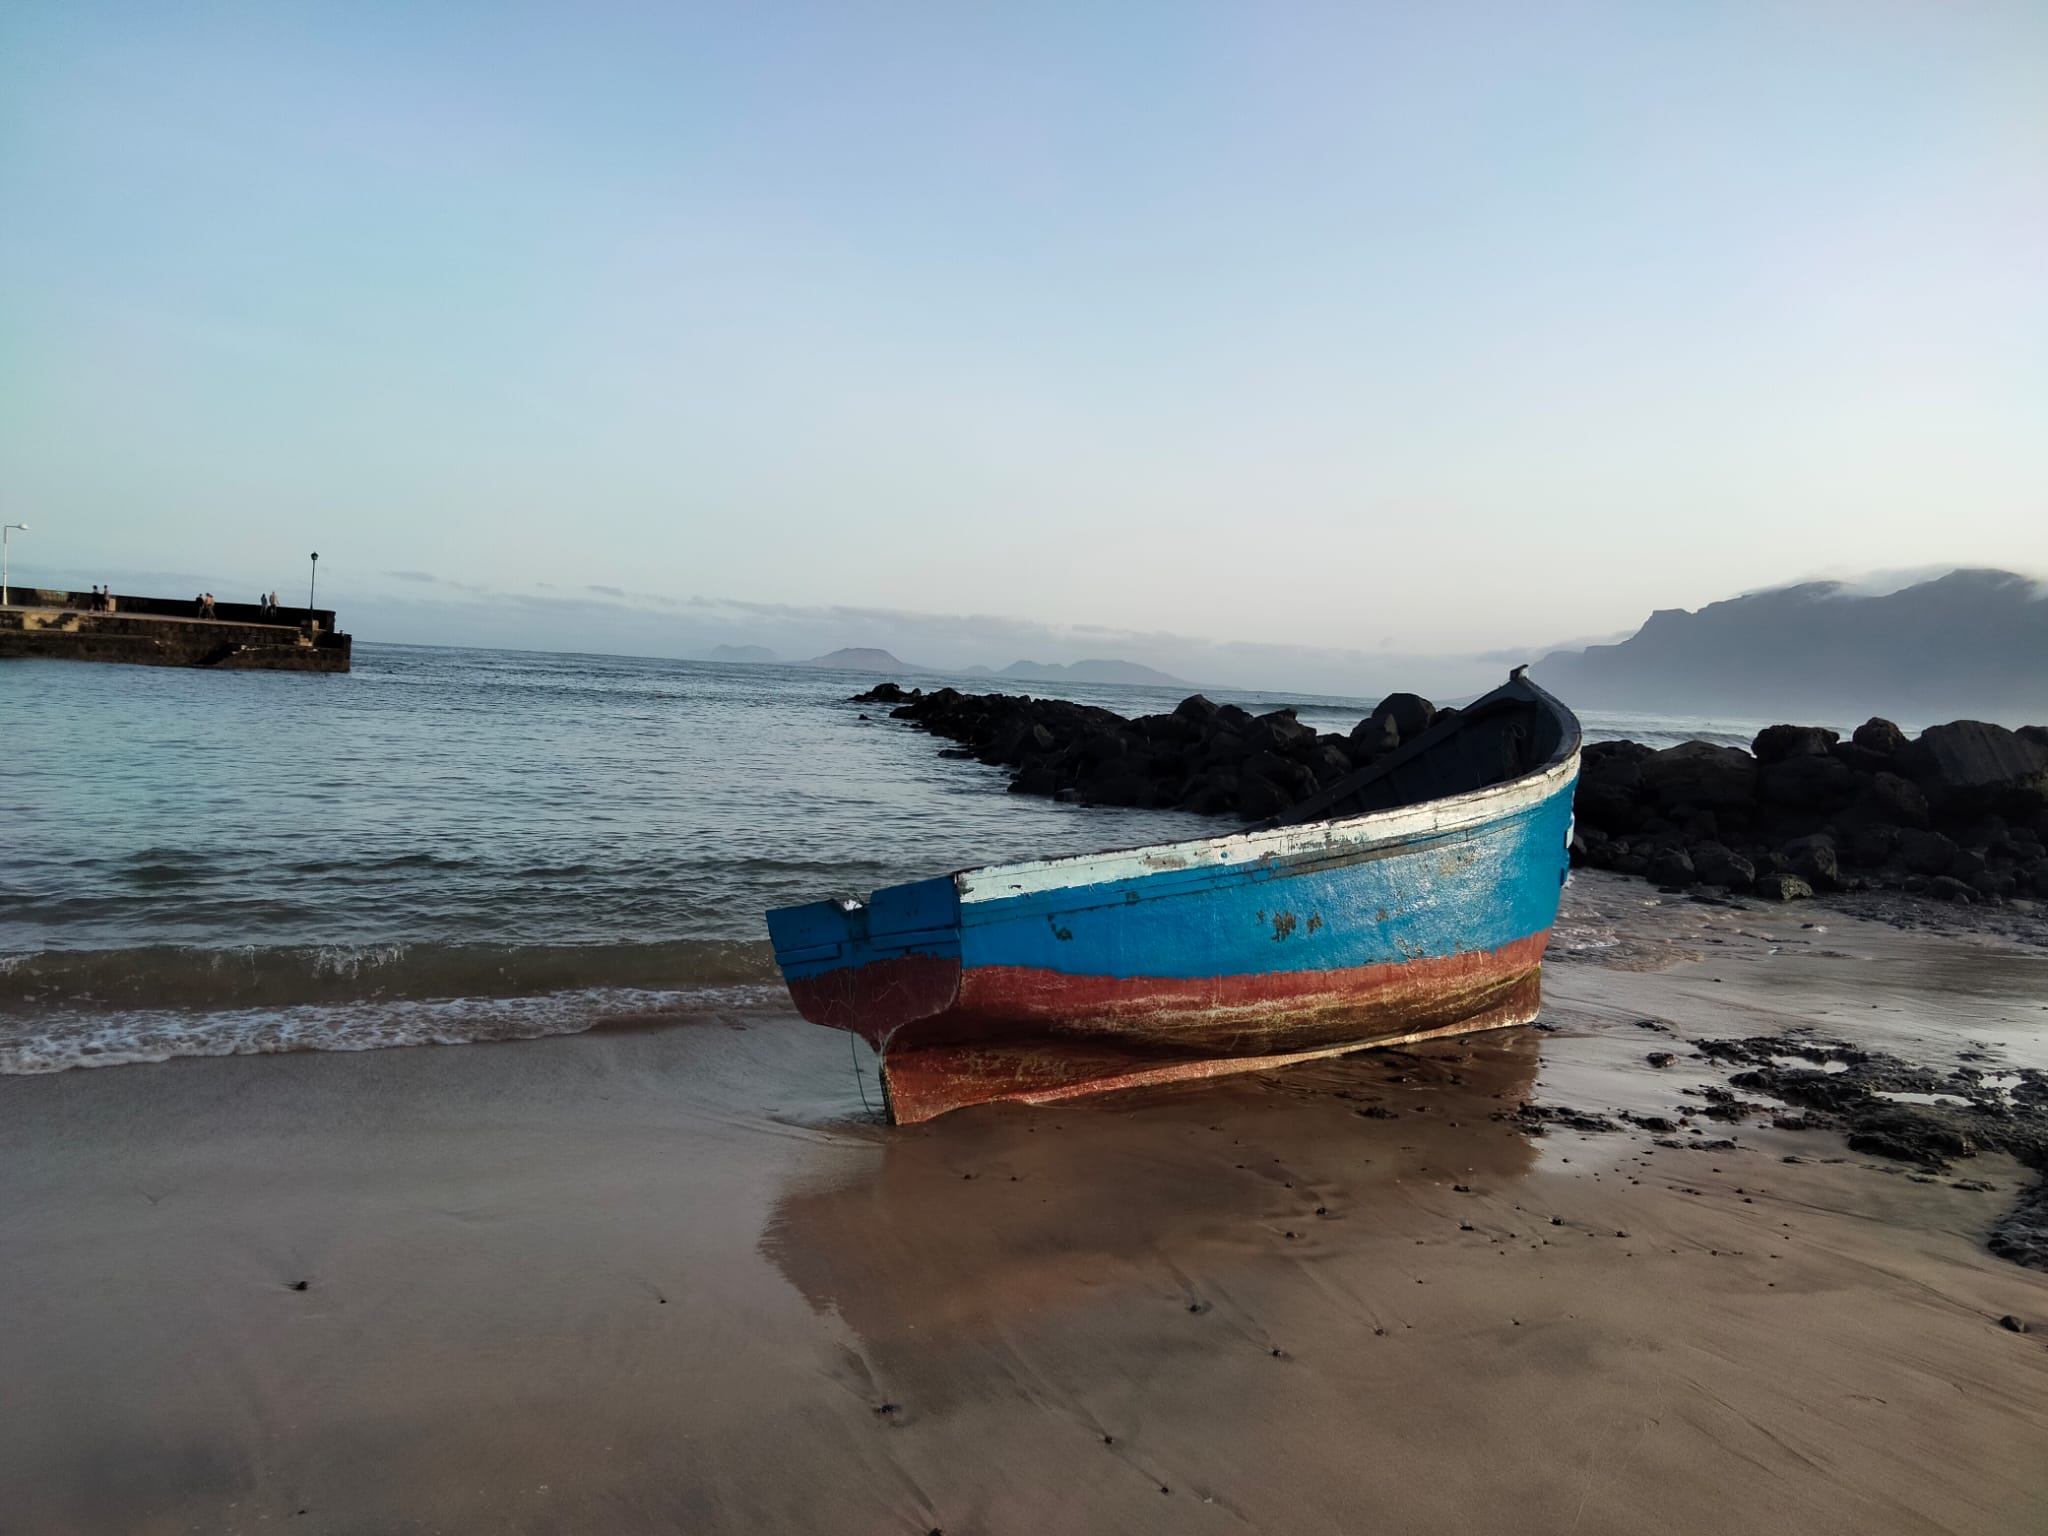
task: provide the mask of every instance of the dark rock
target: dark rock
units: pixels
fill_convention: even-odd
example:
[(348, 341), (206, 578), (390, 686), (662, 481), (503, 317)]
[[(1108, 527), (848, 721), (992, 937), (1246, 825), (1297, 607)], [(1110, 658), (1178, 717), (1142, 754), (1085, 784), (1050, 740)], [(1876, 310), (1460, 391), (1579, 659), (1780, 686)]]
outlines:
[(1841, 884), (1837, 853), (1833, 840), (1825, 834), (1815, 834), (1785, 843), (1779, 851), (1786, 858), (1791, 873), (1807, 883), (1815, 891), (1833, 889)]
[(1056, 742), (1050, 731), (1022, 715), (997, 725), (982, 755), (986, 761), (1014, 766), (1021, 764), (1026, 756), (1047, 754), (1055, 748)]
[(1290, 802), (1314, 792), (1316, 783), (1313, 773), (1305, 765), (1270, 751), (1258, 750), (1248, 755), (1239, 767), (1242, 774), (1266, 779), (1282, 790)]
[(1687, 842), (1714, 841), (1720, 837), (1719, 818), (1714, 811), (1693, 807), (1682, 807), (1672, 811), (1671, 820), (1675, 828)]
[(1354, 759), (1361, 763), (1391, 751), (1399, 745), (1399, 732), (1392, 720), (1370, 716), (1355, 726), (1349, 738)]
[(1058, 772), (1049, 764), (1042, 762), (1033, 762), (1026, 764), (1013, 779), (1010, 786), (1011, 791), (1017, 793), (1050, 796), (1060, 788), (1060, 778)]
[(1235, 808), (1239, 785), (1238, 776), (1232, 770), (1219, 768), (1206, 770), (1195, 777), (1185, 790), (1182, 802), (1183, 808), (1201, 814), (1213, 815), (1227, 813)]
[(1759, 876), (1752, 887), (1752, 893), (1766, 899), (1787, 902), (1798, 899), (1810, 898), (1814, 893), (1807, 881), (1795, 875), (1781, 872), (1773, 872)]
[(1320, 744), (1309, 756), (1306, 764), (1313, 773), (1319, 788), (1325, 788), (1350, 774), (1355, 766), (1348, 754), (1340, 747)]
[(1907, 827), (1926, 827), (1929, 817), (1927, 798), (1917, 785), (1893, 772), (1879, 772), (1866, 784), (1854, 806), (1855, 818), (1868, 824)]
[(1959, 721), (1929, 727), (1896, 755), (1902, 770), (1923, 788), (1934, 807), (1959, 816), (1994, 811), (2028, 818), (2048, 806), (2048, 746), (1994, 724), (1977, 721)]
[(1524, 1128), (1539, 1132), (1547, 1125), (1556, 1125), (1566, 1129), (1589, 1133), (1615, 1132), (1620, 1128), (1613, 1120), (1592, 1112), (1580, 1111), (1567, 1106), (1550, 1106), (1523, 1102), (1513, 1116), (1499, 1115), (1520, 1121)]
[(1274, 750), (1285, 751), (1313, 743), (1317, 737), (1313, 728), (1300, 724), (1293, 708), (1286, 708), (1256, 717), (1247, 739), (1255, 745), (1265, 745)]
[(1752, 742), (1752, 753), (1760, 764), (1770, 764), (1801, 756), (1824, 757), (1839, 739), (1838, 733), (1824, 728), (1783, 724), (1766, 727)]
[(1748, 890), (1757, 872), (1752, 862), (1715, 841), (1695, 845), (1689, 851), (1693, 866), (1701, 882), (1735, 891)]
[(1391, 722), (1402, 741), (1412, 740), (1428, 728), (1435, 714), (1435, 708), (1429, 700), (1413, 693), (1395, 693), (1387, 696), (1376, 705), (1369, 718)]
[(1654, 852), (1648, 859), (1647, 874), (1652, 883), (1662, 886), (1686, 887), (1696, 883), (1699, 878), (1692, 860), (1683, 848), (1667, 847)]
[(1929, 880), (1925, 893), (1933, 899), (1965, 904), (1977, 901), (1978, 893), (1970, 884), (1947, 875), (1939, 875)]
[(1641, 764), (1646, 787), (1660, 805), (1734, 806), (1746, 804), (1754, 796), (1758, 769), (1754, 759), (1740, 749), (1720, 747), (1700, 742), (1687, 742), (1656, 753)]
[(1654, 1067), (1663, 1068), (1670, 1066), (1675, 1059), (1675, 1053), (1668, 1051), (1657, 1051), (1649, 1053), (1646, 1057), (1647, 1062)]
[(884, 681), (863, 693), (854, 695), (850, 701), (858, 703), (901, 703), (920, 699), (924, 696), (921, 689), (913, 688), (907, 691), (894, 681)]
[(1184, 699), (1173, 711), (1175, 716), (1206, 730), (1216, 723), (1220, 708), (1203, 695), (1197, 694)]
[(1269, 780), (1255, 773), (1247, 773), (1240, 780), (1236, 798), (1236, 808), (1241, 815), (1253, 821), (1262, 821), (1274, 815), (1291, 803), (1291, 797)]
[(1911, 1162), (1934, 1168), (1944, 1167), (1949, 1159), (1972, 1157), (1978, 1148), (1968, 1133), (1930, 1116), (1915, 1113), (1910, 1105), (1867, 1110), (1858, 1116), (1847, 1141), (1850, 1149), (1905, 1162)]
[(1233, 731), (1220, 730), (1209, 736), (1203, 745), (1200, 760), (1205, 767), (1233, 766), (1242, 762), (1250, 750), (1241, 735)]
[(1868, 751), (1887, 756), (1895, 755), (1908, 742), (1904, 732), (1894, 723), (1880, 717), (1872, 717), (1852, 732), (1852, 740), (1855, 745)]
[(1094, 780), (1079, 788), (1077, 797), (1083, 804), (1132, 808), (1145, 808), (1158, 805), (1159, 798), (1152, 784), (1146, 778), (1130, 773), (1113, 773), (1101, 779)]
[(1575, 794), (1575, 812), (1578, 819), (1609, 832), (1624, 832), (1639, 829), (1646, 814), (1643, 802), (1648, 798), (1642, 763), (1655, 755), (1652, 749), (1633, 742), (1592, 743), (1583, 749), (1580, 776)]
[(1845, 853), (1850, 863), (1862, 868), (1875, 868), (1886, 863), (1896, 850), (1898, 839), (1898, 828), (1886, 825), (1860, 827), (1850, 834), (1848, 840), (1838, 852)]
[(1081, 743), (1078, 756), (1084, 763), (1098, 765), (1113, 763), (1125, 756), (1131, 750), (1131, 743), (1126, 736), (1116, 730), (1101, 730), (1091, 735)]
[(1830, 750), (1830, 755), (1861, 777), (1867, 777), (1879, 772), (1889, 772), (1894, 765), (1890, 756), (1869, 751), (1850, 743), (1838, 743)]
[(2003, 1315), (1998, 1320), (1999, 1326), (2011, 1332), (2022, 1334), (2031, 1332), (2029, 1324), (2013, 1315)]
[(1646, 745), (1626, 740), (1589, 743), (1583, 748), (1581, 778), (1615, 783), (1632, 790), (1642, 786), (1641, 765), (1657, 755), (1657, 750)]
[(1857, 788), (1855, 774), (1845, 763), (1826, 755), (1792, 755), (1767, 764), (1757, 773), (1756, 798), (1768, 804), (1814, 810), (1823, 810), (1846, 804), (1854, 797)]
[(1931, 876), (1944, 874), (1952, 866), (1958, 846), (1949, 838), (1939, 833), (1920, 829), (1904, 829), (1899, 835), (1896, 847), (1896, 857), (1901, 866), (1916, 874)]
[(1183, 746), (1199, 740), (1203, 733), (1202, 727), (1178, 714), (1157, 714), (1138, 718), (1132, 722), (1133, 730), (1155, 745), (1171, 747)]
[(1575, 792), (1574, 805), (1575, 817), (1581, 824), (1612, 834), (1623, 834), (1642, 829), (1646, 816), (1646, 810), (1637, 800), (1607, 785), (1586, 782), (1583, 777)]

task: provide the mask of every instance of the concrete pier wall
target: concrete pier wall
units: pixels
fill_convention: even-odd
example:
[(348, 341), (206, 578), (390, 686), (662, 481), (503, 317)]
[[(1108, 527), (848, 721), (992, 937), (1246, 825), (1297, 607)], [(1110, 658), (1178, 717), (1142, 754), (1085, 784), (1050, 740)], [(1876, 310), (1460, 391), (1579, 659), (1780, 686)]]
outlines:
[[(220, 621), (302, 627), (312, 618), (324, 633), (336, 630), (336, 611), (284, 605), (272, 612), (257, 604), (219, 601), (215, 606), (215, 618)], [(9, 583), (8, 604), (25, 608), (50, 608), (87, 613), (92, 609), (92, 595), (88, 592), (38, 588)], [(116, 615), (140, 614), (171, 618), (197, 619), (199, 605), (191, 598), (168, 598), (124, 593), (113, 595)]]
[[(316, 611), (317, 627), (304, 626), (305, 609), (282, 610), (266, 623), (257, 605), (216, 604), (217, 619), (199, 620), (188, 616), (192, 604), (117, 596), (114, 614), (91, 612), (83, 605), (21, 606), (24, 598), (47, 595), (35, 589), (9, 588), (10, 606), (0, 608), (0, 658), (36, 658), (165, 666), (315, 672), (348, 672), (351, 665), (351, 636), (332, 632), (333, 611)], [(153, 603), (158, 609), (184, 607), (186, 616), (147, 611), (143, 605)], [(89, 598), (89, 594), (51, 593), (47, 596)]]

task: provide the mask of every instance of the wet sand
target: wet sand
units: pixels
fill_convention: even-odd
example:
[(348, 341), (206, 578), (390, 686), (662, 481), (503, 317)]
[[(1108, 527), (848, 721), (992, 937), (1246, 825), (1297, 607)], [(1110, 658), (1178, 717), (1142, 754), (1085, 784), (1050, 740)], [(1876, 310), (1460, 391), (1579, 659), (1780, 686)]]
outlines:
[[(845, 1040), (773, 1012), (506, 1045), (211, 1059), (0, 1080), (0, 1526), (10, 1532), (851, 1531), (2041, 1531), (2048, 1515), (2048, 1276), (1991, 1256), (1983, 1239), (2030, 1176), (2006, 1158), (1979, 1157), (1940, 1177), (1850, 1152), (1834, 1133), (1678, 1120), (1727, 1070), (1690, 1054), (1689, 1041), (1813, 1029), (1926, 1061), (2048, 1066), (2048, 955), (1995, 936), (1917, 932), (1807, 906), (1767, 912), (1661, 900), (1638, 881), (1576, 879), (1546, 982), (1546, 1027), (1046, 1110), (994, 1107), (895, 1132), (863, 1122)], [(1619, 1130), (1529, 1132), (1523, 1102), (1606, 1116)]]

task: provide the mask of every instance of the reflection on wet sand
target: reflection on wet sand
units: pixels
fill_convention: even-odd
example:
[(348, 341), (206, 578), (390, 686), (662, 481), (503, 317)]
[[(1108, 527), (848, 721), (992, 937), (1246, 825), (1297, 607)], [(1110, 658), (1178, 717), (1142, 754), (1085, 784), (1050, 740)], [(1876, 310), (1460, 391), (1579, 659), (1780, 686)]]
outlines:
[(889, 1132), (872, 1162), (827, 1188), (796, 1191), (779, 1200), (761, 1247), (818, 1310), (842, 1318), (873, 1348), (978, 1335), (1020, 1314), (1101, 1301), (1107, 1293), (1176, 1298), (1203, 1311), (1250, 1267), (1279, 1259), (1330, 1268), (1463, 1180), (1510, 1181), (1533, 1161), (1528, 1138), (1490, 1115), (1527, 1097), (1535, 1080), (1540, 1034), (1519, 1028), (1402, 1051), (1384, 1051), (1217, 1083), (1125, 1094), (1044, 1111), (998, 1106)]

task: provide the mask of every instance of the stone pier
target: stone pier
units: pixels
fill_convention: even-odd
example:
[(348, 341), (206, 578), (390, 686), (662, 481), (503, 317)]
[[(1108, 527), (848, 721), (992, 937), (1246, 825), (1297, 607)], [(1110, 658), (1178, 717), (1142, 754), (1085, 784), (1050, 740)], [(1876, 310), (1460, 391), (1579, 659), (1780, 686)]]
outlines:
[(315, 672), (348, 672), (351, 665), (351, 636), (334, 631), (335, 611), (286, 608), (271, 611), (253, 604), (216, 603), (214, 619), (197, 618), (193, 601), (115, 594), (113, 612), (93, 612), (91, 594), (9, 586), (7, 606), (0, 607), (0, 659), (39, 658), (148, 665)]

